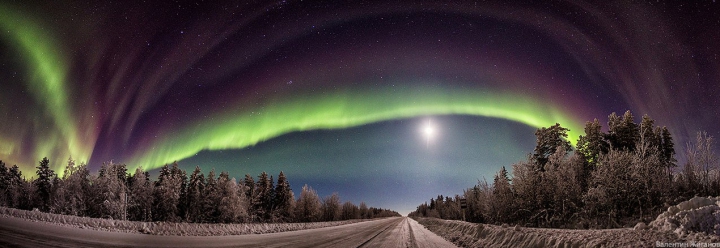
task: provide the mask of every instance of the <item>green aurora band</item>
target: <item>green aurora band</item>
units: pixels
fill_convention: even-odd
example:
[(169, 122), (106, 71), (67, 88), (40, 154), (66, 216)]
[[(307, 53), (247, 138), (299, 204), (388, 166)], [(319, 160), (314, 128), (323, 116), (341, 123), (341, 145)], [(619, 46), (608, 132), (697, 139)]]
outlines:
[[(27, 87), (37, 102), (44, 106), (45, 110), (43, 113), (51, 118), (56, 129), (52, 137), (45, 137), (34, 150), (33, 159), (51, 155), (59, 149), (64, 149), (62, 153), (70, 154), (79, 161), (88, 161), (92, 152), (93, 143), (83, 142), (73, 117), (68, 97), (67, 86), (65, 82), (67, 71), (67, 63), (61, 58), (65, 58), (57, 47), (57, 42), (40, 23), (34, 20), (27, 15), (15, 9), (0, 5), (0, 26), (9, 32), (3, 34), (6, 40), (14, 45), (24, 56), (30, 75)], [(0, 147), (0, 153), (11, 155), (18, 152), (15, 145), (5, 143), (4, 147)]]
[(145, 169), (153, 169), (168, 163), (190, 157), (203, 150), (241, 149), (291, 132), (324, 129), (340, 129), (382, 121), (430, 115), (472, 115), (499, 118), (522, 123), (536, 128), (545, 127), (559, 123), (570, 129), (568, 138), (574, 145), (582, 128), (578, 126), (579, 122), (556, 107), (527, 96), (509, 93), (450, 89), (435, 87), (395, 87), (369, 90), (348, 90), (322, 94), (298, 95), (281, 100), (270, 101), (263, 107), (240, 113), (231, 111), (216, 115), (213, 121), (199, 122), (192, 124), (173, 134), (159, 138), (131, 160), (130, 166), (141, 166)]
[[(416, 86), (337, 91), (320, 94), (297, 94), (289, 97), (273, 99), (257, 109), (246, 109), (242, 111), (228, 111), (217, 114), (209, 121), (199, 121), (188, 125), (178, 131), (173, 131), (144, 145), (146, 149), (139, 149), (130, 160), (130, 167), (141, 166), (146, 169), (158, 168), (164, 164), (190, 157), (203, 150), (241, 149), (291, 132), (324, 129), (342, 129), (377, 122), (428, 115), (473, 115), (505, 119), (522, 123), (536, 128), (549, 126), (558, 123), (570, 128), (569, 139), (574, 145), (581, 130), (578, 121), (559, 108), (528, 96), (511, 93), (450, 89), (436, 87)], [(69, 101), (68, 86), (65, 81), (68, 68), (54, 38), (36, 21), (18, 11), (0, 5), (0, 26), (8, 31), (3, 37), (10, 42), (24, 55), (30, 74), (27, 87), (35, 98), (45, 109), (44, 113), (52, 119), (55, 131), (38, 142), (32, 155), (32, 160), (54, 154), (67, 154), (79, 161), (89, 161), (97, 137), (92, 132), (84, 131), (92, 128), (81, 126), (72, 113), (72, 107)], [(0, 137), (0, 153), (4, 156), (17, 156), (24, 153), (18, 150), (20, 146), (11, 139)], [(53, 158), (53, 164), (61, 167), (64, 158)], [(58, 167), (56, 171), (61, 174), (62, 170)]]

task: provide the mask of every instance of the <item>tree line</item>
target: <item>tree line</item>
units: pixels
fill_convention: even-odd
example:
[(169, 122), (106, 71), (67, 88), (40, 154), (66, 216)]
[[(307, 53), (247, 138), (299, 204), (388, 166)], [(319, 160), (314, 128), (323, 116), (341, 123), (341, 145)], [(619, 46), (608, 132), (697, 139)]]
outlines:
[(189, 175), (175, 163), (161, 167), (157, 180), (152, 180), (149, 173), (138, 167), (133, 174), (127, 173), (127, 165), (109, 162), (104, 163), (97, 174), (90, 174), (86, 164), (77, 164), (70, 158), (62, 176), (58, 176), (50, 167), (48, 158), (43, 158), (38, 164), (35, 178), (27, 181), (17, 166), (8, 167), (0, 160), (0, 206), (69, 215), (137, 221), (153, 221), (207, 223), (291, 222), (333, 221), (355, 219), (368, 219), (401, 215), (397, 212), (368, 206), (363, 202), (358, 206), (350, 202), (341, 203), (338, 193), (322, 198), (310, 186), (304, 185), (297, 200), (286, 177), (281, 171), (276, 181), (264, 171), (255, 179), (247, 173), (240, 183), (226, 172), (221, 172), (218, 176), (213, 169), (205, 176), (198, 167)]
[(695, 141), (687, 144), (684, 152), (687, 161), (681, 170), (676, 169), (675, 148), (671, 134), (666, 127), (655, 126), (653, 119), (645, 115), (639, 123), (635, 123), (632, 112), (628, 111), (620, 117), (613, 112), (608, 118), (608, 131), (604, 133), (598, 120), (587, 122), (584, 129), (585, 135), (580, 136), (575, 151), (567, 139), (567, 129), (558, 124), (536, 130), (536, 147), (526, 160), (512, 165), (512, 178), (504, 165), (495, 176), (491, 185), (484, 180), (454, 197), (438, 197), (420, 205), (409, 216), (430, 217), (459, 220), (463, 217), (459, 199), (465, 199), (467, 206), (465, 212), (466, 221), (482, 223), (504, 223), (538, 227), (573, 228), (605, 228), (620, 227), (651, 220), (668, 207), (696, 196), (720, 195), (720, 163), (714, 151), (714, 138), (703, 132), (698, 133)]

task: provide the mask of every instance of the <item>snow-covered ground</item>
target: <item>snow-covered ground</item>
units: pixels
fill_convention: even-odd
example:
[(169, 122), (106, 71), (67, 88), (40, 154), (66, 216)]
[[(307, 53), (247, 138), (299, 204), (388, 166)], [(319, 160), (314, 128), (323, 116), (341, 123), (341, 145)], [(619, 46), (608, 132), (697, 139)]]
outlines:
[(638, 223), (635, 228), (610, 229), (598, 230), (581, 230), (511, 227), (427, 218), (419, 218), (418, 222), (426, 227), (431, 231), (461, 247), (607, 247), (672, 247), (672, 245), (699, 245), (694, 247), (702, 247), (708, 245), (720, 247), (720, 235), (718, 231), (720, 227), (720, 198), (707, 198), (698, 197), (671, 207), (648, 225)]
[(272, 233), (311, 229), (343, 225), (360, 222), (368, 220), (354, 220), (327, 222), (299, 223), (253, 223), (231, 224), (210, 224), (188, 223), (146, 222), (115, 220), (83, 217), (45, 213), (37, 211), (29, 211), (10, 208), (0, 207), (0, 217), (16, 217), (28, 220), (46, 222), (54, 224), (79, 228), (117, 232), (132, 233), (139, 233), (159, 235), (200, 236), (213, 236)]
[(691, 234), (695, 232), (701, 232), (707, 234), (714, 234), (720, 237), (720, 197), (695, 197), (688, 201), (683, 202), (675, 206), (669, 207), (667, 211), (659, 215), (656, 220), (650, 223), (650, 227), (663, 231), (671, 231), (681, 235)]

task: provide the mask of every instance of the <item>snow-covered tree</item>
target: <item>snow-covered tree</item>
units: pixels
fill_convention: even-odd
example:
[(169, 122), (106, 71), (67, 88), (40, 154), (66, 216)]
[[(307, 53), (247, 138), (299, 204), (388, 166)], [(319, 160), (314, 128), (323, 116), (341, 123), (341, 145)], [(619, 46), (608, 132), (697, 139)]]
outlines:
[(321, 217), (321, 213), (320, 209), (321, 203), (316, 191), (307, 185), (303, 185), (301, 193), (296, 205), (296, 217), (299, 222), (310, 222), (317, 221)]
[(243, 192), (239, 190), (238, 184), (236, 183), (235, 179), (229, 179), (227, 172), (222, 172), (218, 178), (217, 184), (219, 189), (220, 201), (216, 203), (218, 207), (218, 222), (225, 223), (243, 222), (248, 217), (246, 204), (242, 196), (244, 196)]
[(714, 138), (705, 132), (697, 132), (695, 143), (688, 143), (686, 147), (686, 154), (687, 162), (686, 167), (691, 168), (689, 173), (686, 173), (687, 181), (690, 188), (690, 191), (696, 194), (705, 195), (717, 194), (719, 190), (712, 187), (714, 182), (718, 181), (712, 176), (716, 175), (718, 170), (720, 170), (720, 160), (714, 151)]
[(197, 165), (190, 177), (188, 184), (186, 196), (186, 200), (187, 208), (185, 219), (190, 222), (202, 222), (204, 211), (204, 204), (205, 178), (200, 169)]
[(22, 176), (22, 174), (17, 165), (13, 165), (8, 171), (7, 176), (7, 185), (6, 198), (7, 206), (15, 208), (21, 208), (21, 204), (23, 193), (22, 195), (22, 190), (24, 187), (25, 181)]
[(129, 179), (130, 183), (128, 205), (128, 219), (136, 221), (152, 221), (153, 185), (149, 177), (149, 173), (144, 171), (140, 166), (135, 171), (134, 175)]
[(508, 177), (508, 173), (504, 166), (500, 170), (494, 177), (493, 192), (493, 199), (491, 207), (492, 212), (496, 222), (509, 223), (512, 219), (513, 212), (514, 206), (514, 199), (513, 190)]
[(220, 191), (214, 169), (212, 169), (208, 174), (206, 179), (206, 183), (203, 204), (204, 213), (201, 220), (198, 222), (206, 222), (213, 223), (217, 222), (219, 217), (219, 213), (217, 208), (217, 204), (221, 199)]
[(548, 192), (549, 203), (543, 211), (548, 211), (550, 218), (541, 226), (560, 227), (578, 220), (574, 219), (582, 204), (581, 198), (583, 191), (581, 181), (586, 179), (583, 178), (584, 163), (582, 155), (576, 154), (567, 157), (563, 147), (559, 147), (557, 152), (551, 156), (544, 176), (544, 181), (542, 185), (544, 191)]
[(153, 219), (157, 221), (168, 221), (175, 222), (180, 221), (180, 219), (178, 207), (180, 200), (182, 188), (182, 175), (179, 171), (177, 163), (175, 162), (172, 170), (166, 165), (161, 169), (160, 174), (156, 183), (153, 194), (155, 202), (153, 212)]
[(127, 219), (128, 195), (128, 190), (125, 179), (124, 181), (125, 176), (121, 176), (120, 173), (124, 173), (126, 166), (121, 164), (116, 164), (112, 162), (108, 162), (103, 164), (100, 175), (98, 177), (93, 186), (98, 190), (97, 192), (98, 201), (100, 204), (99, 217), (115, 219)]

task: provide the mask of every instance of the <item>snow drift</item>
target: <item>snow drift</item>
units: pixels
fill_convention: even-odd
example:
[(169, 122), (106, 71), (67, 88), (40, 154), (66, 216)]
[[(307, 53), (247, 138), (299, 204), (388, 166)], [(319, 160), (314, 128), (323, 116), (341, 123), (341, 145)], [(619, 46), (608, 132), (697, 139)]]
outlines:
[(367, 221), (369, 219), (326, 222), (294, 223), (250, 223), (228, 224), (220, 224), (155, 222), (142, 222), (94, 218), (55, 214), (33, 211), (22, 210), (4, 207), (0, 207), (0, 217), (7, 216), (21, 218), (33, 221), (41, 221), (59, 225), (98, 230), (129, 233), (140, 233), (158, 235), (191, 236), (215, 236), (272, 233), (320, 228)]
[(555, 229), (545, 228), (523, 228), (519, 226), (480, 224), (431, 218), (416, 218), (417, 221), (431, 231), (461, 247), (505, 247), (509, 246), (526, 247), (637, 247), (656, 246), (655, 242), (720, 243), (720, 197), (696, 197), (671, 207), (648, 225), (641, 222), (631, 228), (588, 230)]
[(720, 236), (720, 197), (695, 197), (691, 199), (674, 206), (669, 207), (667, 211), (659, 215), (656, 220), (650, 222), (650, 227), (655, 228), (661, 231), (671, 231), (681, 235), (688, 234), (692, 232), (701, 232), (707, 234), (712, 234)]

